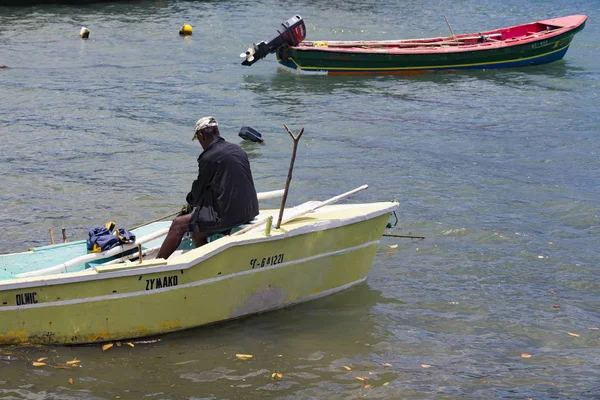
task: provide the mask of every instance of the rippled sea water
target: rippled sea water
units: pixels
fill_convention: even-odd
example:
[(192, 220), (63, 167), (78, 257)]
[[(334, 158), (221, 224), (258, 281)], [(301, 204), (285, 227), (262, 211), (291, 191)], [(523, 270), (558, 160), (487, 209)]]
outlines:
[[(295, 1), (145, 1), (0, 8), (0, 63), (10, 67), (0, 71), (0, 254), (48, 244), (48, 227), (58, 236), (63, 225), (70, 239), (86, 238), (86, 229), (111, 220), (128, 227), (174, 212), (180, 207), (195, 175), (199, 146), (191, 141), (194, 123), (200, 116), (215, 115), (226, 138), (242, 145), (249, 154), (259, 192), (283, 188), (293, 144), (282, 126), (305, 130), (298, 152), (289, 203), (328, 198), (366, 183), (371, 186), (353, 201), (400, 200), (399, 223), (390, 233), (424, 235), (426, 240), (383, 238), (366, 283), (332, 296), (288, 309), (217, 325), (185, 331), (102, 351), (100, 346), (0, 348), (0, 397), (40, 399), (354, 399), (479, 398), (588, 399), (600, 397), (600, 331), (600, 297), (599, 249), (600, 237), (600, 120), (598, 109), (600, 82), (599, 11), (595, 0), (482, 2), (478, 1)], [(241, 66), (238, 56), (251, 43), (270, 38), (280, 23), (298, 13), (307, 21), (307, 39), (390, 39), (447, 35), (446, 14), (455, 33), (466, 33), (570, 14), (587, 14), (587, 27), (576, 36), (564, 60), (545, 66), (506, 70), (445, 73), (414, 76), (350, 77), (303, 76), (278, 68), (273, 55), (249, 68)], [(264, 145), (243, 142), (236, 134), (244, 124), (263, 132)], [(40, 356), (53, 365), (79, 358), (82, 367), (69, 370), (31, 367)], [(194, 34), (185, 40), (177, 34), (183, 22), (193, 25)], [(77, 38), (82, 25), (92, 30), (89, 41)], [(235, 353), (253, 354), (252, 361), (237, 361)], [(277, 202), (265, 202), (261, 207), (278, 207)], [(273, 372), (284, 374), (281, 380), (270, 378)]]

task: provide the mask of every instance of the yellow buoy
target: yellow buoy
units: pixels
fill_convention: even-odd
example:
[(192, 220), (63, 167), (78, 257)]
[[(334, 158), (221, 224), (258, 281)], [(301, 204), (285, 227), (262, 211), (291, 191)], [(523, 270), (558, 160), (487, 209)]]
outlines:
[(192, 35), (192, 26), (188, 24), (184, 24), (181, 29), (180, 28), (179, 34), (183, 36)]
[(84, 27), (81, 27), (81, 29), (79, 33), (79, 37), (83, 39), (85, 39), (89, 38), (89, 36), (90, 32), (88, 28)]

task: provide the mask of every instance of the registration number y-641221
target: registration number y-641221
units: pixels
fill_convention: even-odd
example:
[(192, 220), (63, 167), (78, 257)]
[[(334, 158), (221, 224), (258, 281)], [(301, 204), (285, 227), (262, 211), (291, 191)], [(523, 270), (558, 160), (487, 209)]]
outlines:
[(250, 259), (249, 265), (251, 269), (260, 268), (267, 267), (265, 266), (270, 266), (282, 263), (284, 260), (284, 253), (272, 255), (267, 257)]

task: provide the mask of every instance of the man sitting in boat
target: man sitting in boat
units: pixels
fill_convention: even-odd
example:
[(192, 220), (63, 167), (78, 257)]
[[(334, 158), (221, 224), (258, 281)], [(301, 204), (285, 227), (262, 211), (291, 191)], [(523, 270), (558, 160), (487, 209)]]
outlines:
[(226, 141), (221, 137), (216, 119), (212, 117), (203, 117), (196, 122), (194, 135), (192, 140), (198, 140), (203, 149), (198, 159), (199, 174), (186, 198), (187, 204), (181, 214), (174, 219), (156, 258), (167, 259), (177, 248), (186, 232), (191, 232), (194, 244), (197, 248), (207, 243), (207, 236), (216, 233), (230, 234), (231, 229), (248, 222), (258, 215), (258, 200), (251, 172), (249, 160), (247, 155), (240, 146)]

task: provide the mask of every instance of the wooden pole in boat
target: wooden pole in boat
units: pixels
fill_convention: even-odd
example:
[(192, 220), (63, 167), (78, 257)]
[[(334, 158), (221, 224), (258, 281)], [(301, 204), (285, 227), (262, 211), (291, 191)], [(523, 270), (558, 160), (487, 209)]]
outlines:
[(292, 173), (296, 155), (298, 143), (304, 131), (304, 127), (302, 127), (299, 133), (295, 136), (289, 129), (285, 123), (284, 127), (293, 140), (293, 150), (285, 186), (281, 205), (278, 220), (275, 229), (279, 229), (280, 227), (286, 202), (290, 184), (292, 179)]
[(423, 236), (404, 235), (394, 234), (389, 234), (385, 233), (381, 236), (388, 237), (395, 237), (402, 238), (421, 239), (425, 239), (425, 237)]
[(454, 40), (454, 41), (458, 41), (456, 37), (448, 20), (446, 16), (444, 14), (444, 17), (449, 28), (451, 33)]
[(141, 264), (143, 262), (143, 258), (142, 245), (140, 242), (137, 247), (138, 249), (139, 260), (139, 264)]
[(55, 243), (53, 235), (52, 229), (50, 226), (49, 231), (49, 233), (51, 245), (54, 245)]
[[(285, 215), (285, 222), (290, 221), (314, 211), (320, 208), (341, 200), (351, 195), (368, 188), (368, 185), (363, 185), (352, 190), (333, 197), (327, 200), (318, 202), (307, 207), (298, 206), (300, 209), (292, 208), (291, 207), (289, 215)], [(232, 236), (238, 236), (255, 229), (262, 228), (271, 216), (267, 217), (264, 217), (257, 220), (251, 225), (243, 229), (232, 234)]]

